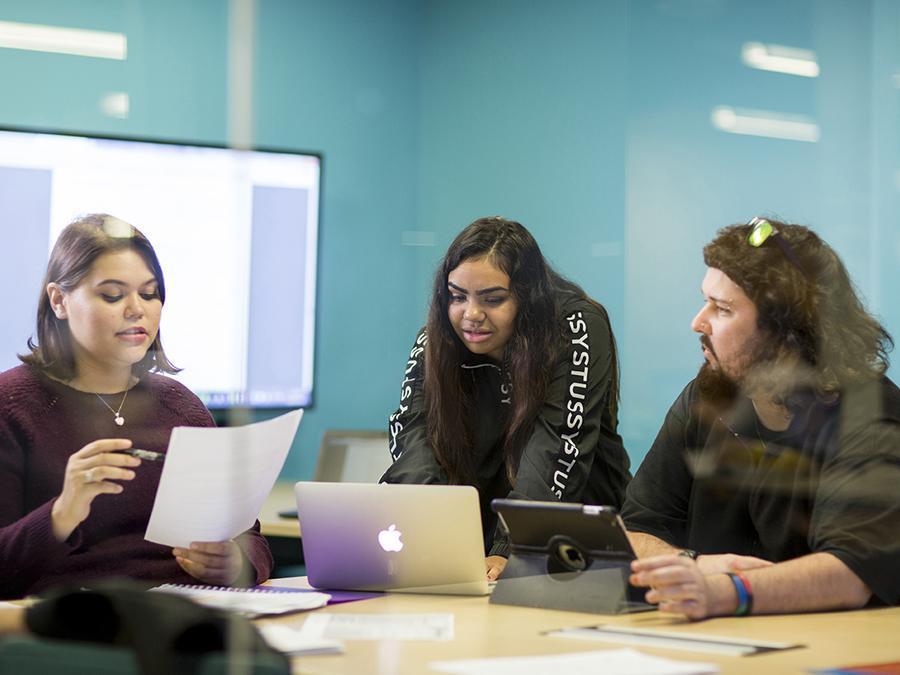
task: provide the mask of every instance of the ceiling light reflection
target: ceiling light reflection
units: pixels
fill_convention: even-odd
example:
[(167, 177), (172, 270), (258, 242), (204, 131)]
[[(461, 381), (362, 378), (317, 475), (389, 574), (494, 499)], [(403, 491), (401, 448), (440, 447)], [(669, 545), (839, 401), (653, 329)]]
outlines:
[(110, 92), (102, 97), (100, 101), (100, 107), (103, 113), (110, 117), (122, 119), (127, 119), (129, 115), (130, 105), (130, 101), (129, 94), (125, 92)]
[(711, 123), (717, 129), (729, 133), (758, 136), (806, 142), (818, 142), (820, 138), (820, 129), (817, 123), (810, 118), (798, 115), (792, 115), (770, 111), (738, 109), (727, 106), (718, 106), (711, 112)]
[(0, 47), (7, 48), (122, 60), (127, 58), (127, 37), (122, 33), (58, 27), (45, 25), (0, 21)]
[(773, 72), (777, 72), (806, 77), (817, 77), (820, 73), (816, 53), (810, 50), (771, 44), (765, 44), (757, 42), (748, 42), (743, 44), (742, 53), (742, 59), (745, 65), (754, 68)]

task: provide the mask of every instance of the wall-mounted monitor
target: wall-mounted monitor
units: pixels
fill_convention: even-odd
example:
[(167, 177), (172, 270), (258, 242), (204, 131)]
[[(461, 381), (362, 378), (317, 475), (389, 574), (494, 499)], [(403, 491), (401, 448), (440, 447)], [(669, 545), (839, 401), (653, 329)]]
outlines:
[(212, 408), (309, 406), (313, 392), (317, 244), (322, 157), (313, 153), (231, 149), (190, 144), (0, 129), (0, 295), (5, 326), (0, 333), (0, 369), (19, 364), (16, 354), (26, 352), (26, 339), (34, 333), (37, 300), (50, 249), (61, 229), (78, 215), (105, 211), (135, 225), (148, 236), (159, 254), (168, 290), (160, 331), (169, 358), (184, 370), (177, 376)]

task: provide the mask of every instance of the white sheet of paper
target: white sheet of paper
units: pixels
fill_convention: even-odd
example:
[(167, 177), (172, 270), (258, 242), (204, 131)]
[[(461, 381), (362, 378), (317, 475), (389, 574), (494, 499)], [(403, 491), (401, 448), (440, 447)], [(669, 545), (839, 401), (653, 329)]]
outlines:
[(208, 428), (176, 427), (172, 432), (153, 508), (144, 539), (168, 546), (188, 547), (191, 542), (215, 542), (228, 540), (251, 527), (271, 490), (283, 465), (304, 411), (296, 410), (271, 419), (239, 427)]
[(429, 668), (441, 672), (459, 675), (545, 675), (549, 673), (602, 673), (606, 675), (697, 675), (720, 672), (715, 664), (681, 661), (647, 655), (631, 649), (617, 649), (535, 656), (442, 661), (430, 662)]
[(436, 613), (421, 614), (315, 614), (308, 617), (303, 625), (302, 632), (306, 637), (342, 640), (432, 640), (445, 641), (454, 639), (454, 618), (452, 614)]
[(762, 651), (788, 649), (800, 646), (796, 643), (763, 641), (692, 633), (683, 633), (653, 629), (643, 629), (627, 626), (605, 625), (601, 624), (593, 627), (576, 627), (547, 632), (548, 636), (605, 642), (620, 645), (633, 645), (638, 646), (740, 656), (753, 654)]
[(165, 584), (150, 589), (151, 592), (161, 592), (184, 596), (199, 604), (209, 607), (238, 612), (251, 617), (272, 615), (316, 609), (325, 606), (331, 598), (329, 594), (317, 592), (285, 592), (235, 588), (207, 587), (196, 585)]
[(301, 631), (282, 624), (268, 623), (257, 626), (263, 637), (268, 644), (279, 651), (292, 655), (303, 655), (336, 654), (343, 653), (344, 649), (342, 642), (323, 638), (311, 638), (304, 635)]

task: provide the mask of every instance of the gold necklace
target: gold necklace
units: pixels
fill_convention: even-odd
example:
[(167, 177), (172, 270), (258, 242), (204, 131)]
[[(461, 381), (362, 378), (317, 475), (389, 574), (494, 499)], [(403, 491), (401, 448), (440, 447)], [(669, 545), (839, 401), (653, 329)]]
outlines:
[(120, 413), (127, 398), (128, 390), (126, 390), (118, 409), (114, 410), (103, 398), (100, 394), (95, 394), (100, 400), (114, 415), (114, 421), (116, 425), (121, 426), (125, 425), (125, 420)]

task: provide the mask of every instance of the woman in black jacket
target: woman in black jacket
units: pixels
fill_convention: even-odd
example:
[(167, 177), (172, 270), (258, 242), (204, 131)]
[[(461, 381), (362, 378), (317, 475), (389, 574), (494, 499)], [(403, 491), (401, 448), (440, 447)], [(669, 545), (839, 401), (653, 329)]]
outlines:
[(504, 568), (510, 546), (489, 506), (492, 499), (500, 497), (577, 502), (621, 506), (629, 476), (629, 460), (617, 431), (618, 376), (615, 343), (606, 311), (578, 286), (561, 277), (546, 262), (535, 240), (521, 224), (497, 216), (475, 220), (454, 239), (436, 274), (427, 324), (417, 337), (405, 369), (399, 408), (389, 419), (390, 449), (394, 461), (381, 480), (388, 483), (467, 484), (478, 488), (485, 536), (488, 578), (495, 579)]

